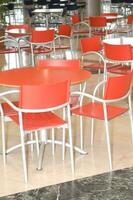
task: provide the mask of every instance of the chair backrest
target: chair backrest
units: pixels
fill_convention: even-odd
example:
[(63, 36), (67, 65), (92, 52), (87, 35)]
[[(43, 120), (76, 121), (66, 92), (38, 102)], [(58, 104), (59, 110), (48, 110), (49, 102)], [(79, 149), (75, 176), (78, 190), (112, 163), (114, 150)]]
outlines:
[(101, 40), (100, 37), (96, 36), (92, 36), (94, 37), (89, 37), (81, 38), (80, 41), (80, 49), (82, 53), (86, 53), (92, 51), (100, 51), (102, 48)]
[(31, 35), (31, 42), (35, 43), (39, 43), (52, 42), (54, 39), (55, 34), (55, 30), (53, 29), (49, 29), (47, 30), (32, 30)]
[(106, 17), (102, 16), (91, 16), (89, 17), (90, 27), (106, 27), (107, 25), (107, 21)]
[(70, 37), (72, 33), (72, 27), (70, 25), (66, 24), (61, 24), (58, 28), (58, 35), (61, 35)]
[(108, 100), (111, 99), (115, 99), (124, 97), (129, 91), (130, 90), (133, 77), (133, 71), (130, 72), (126, 75), (111, 77), (108, 78), (107, 83), (105, 89), (104, 99)]
[(129, 15), (128, 14), (127, 20), (128, 25), (129, 24), (133, 24), (133, 14)]
[(79, 59), (67, 60), (62, 60), (64, 59), (60, 60), (55, 60), (52, 59), (48, 60), (38, 60), (37, 63), (37, 67), (40, 68), (66, 68), (74, 70), (79, 69), (80, 69), (80, 61)]
[(20, 96), (19, 107), (23, 109), (45, 109), (54, 107), (62, 105), (68, 102), (69, 102), (70, 88), (70, 81), (65, 81), (63, 82), (59, 82), (55, 84), (48, 85), (44, 84), (38, 85), (24, 85), (20, 87)]
[(105, 43), (103, 44), (104, 50), (104, 55), (107, 59), (119, 61), (125, 61), (132, 60), (132, 50), (131, 45), (125, 44), (118, 44), (120, 45), (113, 44), (109, 44)]
[(80, 22), (80, 19), (78, 15), (73, 15), (71, 18), (72, 24), (75, 24)]

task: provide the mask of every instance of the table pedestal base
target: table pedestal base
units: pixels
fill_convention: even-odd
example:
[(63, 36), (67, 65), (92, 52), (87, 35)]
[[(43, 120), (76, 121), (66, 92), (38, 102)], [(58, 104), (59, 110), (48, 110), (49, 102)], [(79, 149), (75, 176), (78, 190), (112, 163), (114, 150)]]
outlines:
[[(45, 147), (47, 143), (52, 143), (52, 140), (47, 140), (47, 142), (43, 141), (45, 142), (41, 142), (40, 149), (39, 157), (38, 162), (37, 170), (39, 171), (43, 169), (42, 164), (43, 164), (43, 160)], [(80, 147), (74, 146), (74, 150), (78, 152), (83, 155), (89, 154), (87, 153), (89, 152), (86, 152), (82, 149), (78, 148)], [(56, 144), (62, 145), (62, 142), (61, 141), (57, 141), (57, 140), (53, 142)], [(66, 143), (65, 146), (70, 148), (70, 144), (68, 143)]]

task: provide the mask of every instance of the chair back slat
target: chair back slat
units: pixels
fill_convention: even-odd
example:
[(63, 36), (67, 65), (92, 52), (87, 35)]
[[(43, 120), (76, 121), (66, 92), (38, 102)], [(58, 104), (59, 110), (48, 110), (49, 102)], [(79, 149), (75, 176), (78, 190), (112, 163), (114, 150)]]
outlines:
[(40, 43), (53, 41), (54, 40), (55, 30), (53, 29), (49, 29), (51, 30), (32, 30), (31, 37), (31, 42), (36, 43)]
[(130, 74), (119, 76), (113, 77), (109, 77), (107, 81), (107, 83), (105, 89), (104, 99), (108, 100), (111, 99), (121, 98), (125, 96), (129, 91), (131, 87), (131, 84), (133, 76), (133, 71), (129, 73)]
[(71, 35), (72, 30), (71, 26), (66, 24), (63, 24), (59, 26), (58, 31), (58, 35), (61, 35), (70, 37)]
[(65, 82), (60, 82), (55, 84), (47, 85), (25, 85), (21, 86), (20, 91), (20, 98), (19, 107), (25, 109), (45, 109), (62, 105), (68, 102), (69, 100), (70, 90), (69, 92), (70, 85), (70, 81), (63, 81)]
[(72, 23), (73, 24), (75, 24), (80, 22), (80, 19), (78, 15), (74, 15), (71, 17)]
[(133, 14), (129, 15), (128, 15), (127, 19), (127, 23), (130, 24), (132, 24), (133, 22)]
[(102, 16), (91, 16), (89, 17), (90, 27), (104, 27), (108, 24), (107, 23), (106, 17)]
[(105, 43), (103, 44), (104, 50), (104, 56), (109, 59), (114, 60), (121, 61), (132, 60), (132, 52), (131, 45), (125, 44), (115, 45), (117, 44), (109, 44)]
[(100, 51), (102, 49), (101, 40), (99, 36), (94, 36), (92, 37), (81, 38), (80, 41), (80, 48), (82, 53), (85, 53), (91, 51)]

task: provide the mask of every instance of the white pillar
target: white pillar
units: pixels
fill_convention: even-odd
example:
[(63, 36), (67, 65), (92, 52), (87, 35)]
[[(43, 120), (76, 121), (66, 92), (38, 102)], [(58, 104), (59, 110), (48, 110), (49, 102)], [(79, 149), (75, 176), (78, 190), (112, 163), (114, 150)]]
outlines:
[(86, 16), (99, 15), (100, 13), (100, 1), (102, 0), (86, 0), (86, 7), (85, 14)]

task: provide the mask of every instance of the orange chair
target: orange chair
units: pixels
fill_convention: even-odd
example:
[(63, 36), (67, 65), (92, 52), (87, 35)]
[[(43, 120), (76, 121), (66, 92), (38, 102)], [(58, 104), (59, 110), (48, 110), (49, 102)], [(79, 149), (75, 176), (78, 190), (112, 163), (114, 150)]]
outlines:
[(128, 15), (127, 19), (127, 23), (131, 25), (133, 24), (133, 14), (129, 15)]
[[(130, 119), (131, 123), (132, 135), (132, 142), (133, 140), (133, 120), (132, 116), (131, 99), (131, 88), (132, 84), (133, 72), (131, 72), (126, 75), (111, 77), (108, 78), (107, 81), (103, 81), (98, 84), (95, 89), (93, 95), (92, 94), (77, 92), (73, 92), (73, 95), (82, 95), (85, 99), (86, 97), (86, 103), (89, 99), (92, 101), (82, 105), (83, 100), (81, 103), (81, 106), (77, 108), (71, 110), (71, 113), (74, 115), (80, 116), (80, 131), (82, 140), (83, 142), (83, 129), (82, 131), (83, 116), (88, 117), (92, 119), (91, 124), (92, 125), (91, 130), (91, 144), (93, 144), (93, 140), (94, 136), (93, 137), (94, 125), (94, 119), (97, 119), (105, 121), (106, 137), (108, 151), (109, 165), (111, 171), (112, 169), (112, 165), (111, 152), (110, 141), (109, 132), (108, 121), (117, 117), (127, 112), (129, 112)], [(96, 96), (98, 88), (102, 86), (102, 84), (106, 84), (104, 86), (104, 97), (100, 98)], [(127, 106), (127, 101), (125, 107), (122, 103), (120, 106), (120, 101), (127, 99), (128, 103), (128, 105)], [(83, 143), (81, 143), (81, 147), (83, 147)]]
[(114, 33), (114, 30), (110, 28), (111, 27), (107, 25), (107, 21), (106, 17), (102, 16), (91, 16), (89, 17), (90, 29), (90, 35), (94, 35), (102, 37), (104, 37)]
[(81, 33), (86, 34), (84, 33), (89, 33), (89, 26), (88, 22), (87, 24), (88, 20), (85, 20), (81, 21), (78, 15), (72, 15), (71, 18), (71, 23), (73, 26), (77, 25), (75, 26), (79, 25), (78, 26), (82, 25), (86, 25), (87, 30), (86, 28), (86, 30), (80, 30), (73, 33)]
[[(22, 153), (23, 164), (24, 172), (24, 178), (26, 183), (27, 181), (27, 168), (26, 164), (25, 143), (24, 138), (25, 134), (31, 132), (43, 129), (60, 128), (64, 128), (64, 129), (68, 128), (70, 147), (70, 152), (71, 162), (72, 172), (74, 172), (73, 148), (72, 138), (71, 121), (69, 99), (70, 91), (69, 93), (70, 83), (69, 81), (63, 81), (65, 82), (60, 82), (55, 84), (47, 85), (25, 85), (20, 87), (20, 90), (14, 91), (12, 91), (12, 95), (19, 92), (19, 101), (18, 106), (14, 104), (6, 97), (6, 92), (1, 98), (13, 109), (19, 114), (15, 115), (11, 115), (9, 116), (20, 128), (20, 134)], [(65, 108), (66, 114), (66, 118), (65, 120), (60, 117), (53, 111), (57, 111), (58, 109), (62, 109)]]
[(110, 69), (108, 71), (112, 73), (121, 74), (126, 74), (130, 72), (132, 70), (133, 66), (133, 58), (132, 49), (131, 45), (121, 44), (118, 45), (114, 44), (103, 43), (104, 56), (106, 60), (106, 63), (111, 63), (115, 65)]
[(71, 54), (71, 58), (73, 58), (72, 43), (72, 27), (70, 25), (66, 24), (62, 24), (58, 27), (57, 36), (55, 38), (55, 50), (61, 50), (63, 53), (64, 49), (66, 52), (66, 50), (70, 50)]
[[(18, 41), (20, 49), (28, 48), (29, 44), (28, 46), (27, 42), (21, 42), (21, 37), (22, 39), (24, 38), (28, 40), (30, 38), (31, 32), (31, 27), (27, 24), (11, 24), (7, 26), (6, 29), (6, 35), (9, 36), (16, 38), (17, 42)], [(22, 56), (23, 58), (23, 55), (21, 55), (20, 60), (20, 64), (22, 67), (23, 63), (21, 59)], [(15, 32), (16, 30), (16, 34)]]
[(128, 33), (129, 31), (132, 35), (133, 29), (133, 14), (129, 15), (128, 15), (127, 19), (127, 23), (129, 27), (128, 29)]
[(5, 57), (4, 56), (6, 63), (3, 63), (3, 70), (13, 68), (19, 68), (20, 66), (20, 48), (19, 44), (16, 39), (10, 36), (4, 36), (0, 37), (0, 47), (1, 45), (0, 51), (0, 55), (4, 55)]
[(74, 15), (71, 17), (72, 23), (73, 24), (77, 24), (81, 22), (81, 21), (78, 15)]
[(76, 35), (77, 37), (77, 41), (79, 37), (80, 34), (80, 36), (89, 35), (90, 33), (90, 27), (88, 21), (88, 20), (81, 21), (78, 15), (72, 15), (71, 18), (71, 22), (73, 29), (73, 35)]
[(53, 29), (49, 29), (47, 30), (32, 30), (31, 33), (31, 38), (28, 42), (28, 39), (27, 41), (23, 39), (23, 40), (29, 44), (29, 48), (25, 48), (21, 49), (24, 50), (24, 51), (31, 54), (32, 60), (32, 65), (35, 66), (35, 60), (34, 56), (37, 55), (42, 55), (40, 54), (46, 55), (50, 55), (52, 53), (56, 54), (55, 53), (55, 43), (54, 45), (55, 30)]
[[(1, 128), (2, 142), (2, 146), (3, 162), (5, 166), (6, 162), (6, 154), (10, 152), (11, 151), (7, 151), (6, 148), (6, 144), (5, 140), (6, 142), (5, 133), (6, 133), (5, 128), (5, 123), (11, 121), (11, 119), (9, 119), (10, 114), (11, 115), (15, 115), (18, 113), (13, 109), (8, 105), (9, 104), (3, 103), (1, 104), (0, 105), (0, 110), (1, 124)], [(18, 102), (14, 102), (15, 105), (18, 105)], [(11, 94), (10, 93), (12, 94), (12, 91), (11, 91), (7, 94)], [(2, 93), (0, 95), (1, 96), (4, 94)]]
[(132, 36), (133, 28), (133, 14), (129, 15), (128, 14), (126, 21), (126, 22), (118, 24), (117, 27), (117, 32), (118, 34), (122, 34), (123, 35), (124, 34), (125, 36), (125, 34), (130, 36), (131, 34)]
[[(101, 38), (98, 36), (93, 36), (91, 37), (81, 38), (80, 41), (80, 47), (82, 63), (82, 67), (86, 69), (88, 69), (94, 71), (98, 71), (99, 76), (103, 71), (104, 79), (106, 79), (107, 71), (107, 70), (112, 67), (112, 64), (108, 64), (107, 67), (104, 58), (102, 55), (102, 45)], [(92, 54), (94, 58), (92, 60)]]
[[(56, 60), (51, 59), (49, 60), (38, 60), (37, 63), (37, 67), (38, 69), (43, 68), (54, 69), (58, 69), (63, 70), (64, 68), (70, 70), (79, 70), (81, 68), (80, 64), (80, 60), (78, 59), (66, 60), (62, 59), (60, 60), (56, 59)], [(72, 96), (70, 99), (70, 107), (72, 108), (77, 106), (80, 101), (80, 96)], [(85, 92), (86, 86), (86, 82), (84, 83), (79, 85), (80, 88), (79, 89), (80, 91)], [(52, 136), (53, 140), (52, 138), (53, 143), (52, 148), (53, 154), (54, 156), (54, 147), (55, 149), (54, 142), (54, 131), (52, 132)], [(64, 141), (63, 143), (64, 145), (65, 141), (65, 132), (63, 132), (63, 137), (62, 141)], [(65, 148), (63, 144), (63, 151), (62, 157), (63, 155), (63, 159), (64, 161), (64, 156)], [(75, 89), (75, 88), (73, 89), (71, 85), (71, 90), (74, 91)]]
[[(6, 162), (6, 154), (7, 156), (9, 152), (10, 153), (14, 150), (15, 150), (20, 147), (21, 147), (21, 144), (17, 144), (11, 147), (6, 148), (6, 136), (5, 123), (12, 121), (11, 117), (9, 116), (13, 116), (18, 115), (17, 111), (15, 110), (10, 106), (6, 103), (4, 102), (3, 104), (3, 101), (0, 105), (0, 110), (1, 124), (1, 128), (2, 144), (2, 148), (3, 162), (5, 166)], [(26, 144), (30, 144), (31, 146), (31, 150), (33, 153), (33, 144), (36, 143), (37, 153), (39, 156), (39, 151), (38, 136), (36, 131), (34, 134), (35, 134), (36, 140), (33, 140), (33, 134), (34, 133), (29, 133), (31, 139), (32, 140), (26, 143)], [(7, 92), (1, 92), (0, 96), (2, 96), (6, 94), (7, 95), (12, 95), (13, 92), (15, 92), (11, 90)], [(13, 101), (12, 103), (16, 106), (18, 106), (19, 102), (17, 101)]]

